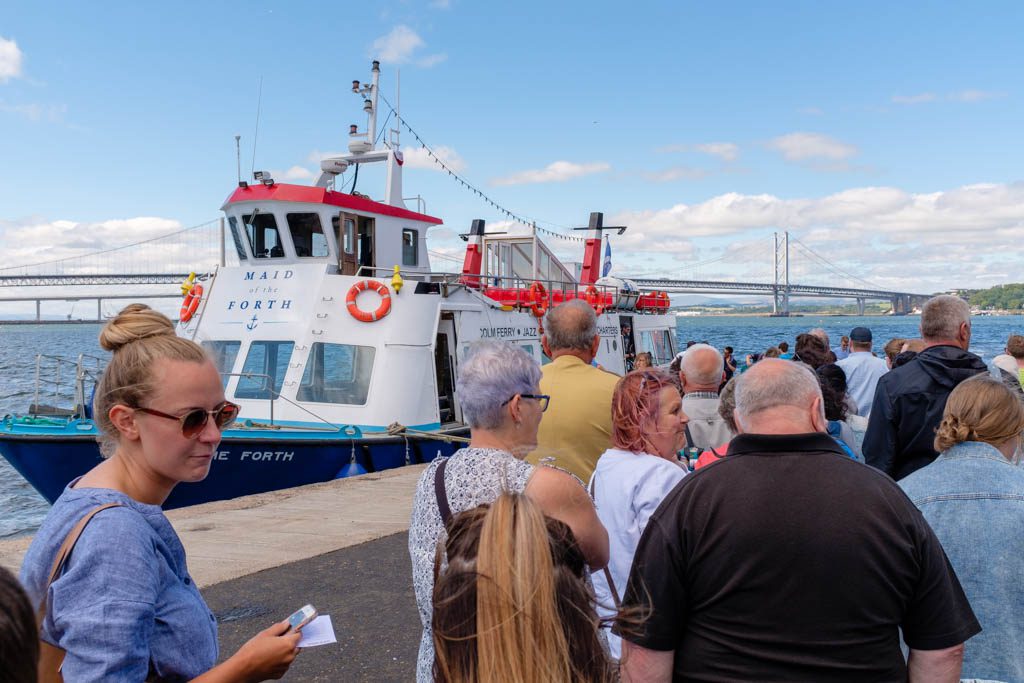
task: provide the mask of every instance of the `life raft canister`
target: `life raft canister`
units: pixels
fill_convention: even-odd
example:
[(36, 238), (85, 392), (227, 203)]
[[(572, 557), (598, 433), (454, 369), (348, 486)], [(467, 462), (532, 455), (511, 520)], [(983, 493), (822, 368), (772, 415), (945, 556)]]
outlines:
[(586, 302), (595, 310), (595, 314), (599, 316), (605, 311), (604, 296), (599, 292), (594, 284), (590, 284), (585, 293)]
[(530, 286), (529, 291), (530, 308), (535, 317), (542, 318), (548, 309), (549, 303), (549, 298), (547, 290), (542, 283), (538, 281), (534, 281)]
[[(387, 286), (383, 283), (371, 280), (363, 280), (354, 284), (348, 291), (346, 298), (346, 303), (349, 314), (354, 318), (362, 322), (374, 322), (383, 318), (391, 311), (391, 296)], [(356, 302), (358, 295), (368, 289), (373, 289), (381, 298), (381, 304), (373, 311), (365, 311), (359, 308)]]
[(192, 285), (189, 289), (184, 298), (179, 313), (179, 319), (181, 323), (188, 323), (194, 315), (201, 301), (203, 293), (203, 289), (202, 285), (197, 283)]

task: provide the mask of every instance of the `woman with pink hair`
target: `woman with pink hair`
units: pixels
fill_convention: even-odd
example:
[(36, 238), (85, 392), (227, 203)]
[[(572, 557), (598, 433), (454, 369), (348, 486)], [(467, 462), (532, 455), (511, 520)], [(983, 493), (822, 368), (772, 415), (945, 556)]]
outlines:
[[(620, 594), (625, 587), (638, 543), (649, 519), (665, 497), (687, 473), (676, 457), (684, 443), (687, 418), (682, 409), (681, 398), (670, 373), (657, 367), (630, 372), (617, 383), (612, 402), (612, 447), (601, 455), (588, 487), (595, 500), (598, 516), (608, 532), (610, 560), (606, 569), (592, 575), (599, 612), (604, 620), (615, 616)], [(611, 655), (619, 660), (621, 649), (620, 638), (609, 632), (608, 636)]]

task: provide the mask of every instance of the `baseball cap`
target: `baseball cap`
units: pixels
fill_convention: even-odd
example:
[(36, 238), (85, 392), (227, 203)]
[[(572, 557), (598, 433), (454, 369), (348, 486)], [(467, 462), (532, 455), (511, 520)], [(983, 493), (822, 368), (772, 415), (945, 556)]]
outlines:
[(850, 333), (850, 340), (856, 342), (872, 342), (872, 334), (869, 328), (863, 327), (855, 327)]

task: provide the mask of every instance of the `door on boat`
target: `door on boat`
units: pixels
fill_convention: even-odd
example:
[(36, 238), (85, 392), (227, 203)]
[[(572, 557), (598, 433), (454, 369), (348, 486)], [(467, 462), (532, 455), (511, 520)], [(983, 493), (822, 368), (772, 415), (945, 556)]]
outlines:
[(626, 372), (633, 371), (636, 351), (634, 334), (632, 328), (633, 320), (632, 316), (628, 316), (622, 315), (619, 320), (621, 336), (622, 336), (622, 348)]
[(374, 247), (375, 243), (374, 219), (366, 217), (360, 216), (357, 221), (358, 231), (358, 239), (357, 243), (358, 257), (358, 264), (362, 272), (371, 276), (375, 274), (373, 270), (375, 266), (375, 251)]
[(340, 213), (333, 221), (336, 242), (338, 250), (338, 260), (339, 272), (343, 275), (355, 275), (358, 269), (357, 252), (357, 218), (354, 214)]
[(438, 392), (439, 420), (442, 425), (451, 422), (459, 421), (461, 416), (455, 401), (454, 384), (456, 359), (454, 353), (457, 346), (455, 336), (454, 322), (451, 313), (444, 313), (439, 323), (435, 351), (436, 384)]

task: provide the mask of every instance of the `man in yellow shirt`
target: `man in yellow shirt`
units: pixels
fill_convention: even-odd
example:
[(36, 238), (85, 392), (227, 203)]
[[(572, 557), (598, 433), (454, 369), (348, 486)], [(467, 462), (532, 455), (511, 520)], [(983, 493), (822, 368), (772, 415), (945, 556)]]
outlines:
[(591, 365), (600, 344), (596, 316), (592, 308), (583, 301), (573, 300), (550, 309), (545, 317), (542, 347), (552, 361), (543, 367), (539, 391), (551, 397), (548, 410), (544, 414), (538, 433), (538, 448), (526, 458), (535, 465), (542, 460), (571, 472), (585, 482), (589, 481), (599, 458), (611, 445), (611, 404), (613, 392), (619, 377)]

